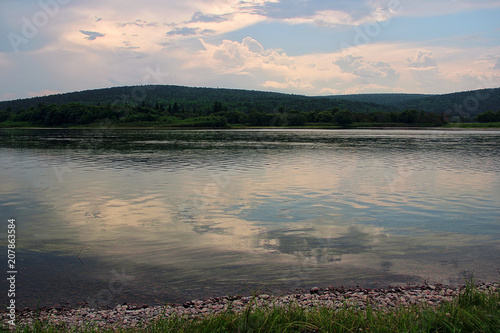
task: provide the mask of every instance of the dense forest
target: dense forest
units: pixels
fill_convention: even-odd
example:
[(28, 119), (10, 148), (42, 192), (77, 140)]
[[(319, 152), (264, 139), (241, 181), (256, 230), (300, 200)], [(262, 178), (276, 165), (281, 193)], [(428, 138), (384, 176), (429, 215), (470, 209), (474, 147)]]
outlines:
[[(136, 86), (92, 90), (12, 101), (0, 102), (0, 127), (17, 126), (95, 126), (104, 122), (124, 126), (218, 127), (230, 127), (230, 125), (253, 126), (316, 126), (332, 125), (349, 126), (353, 123), (360, 126), (407, 124), (413, 126), (440, 126), (450, 121), (468, 122), (466, 121), (497, 122), (500, 114), (491, 110), (500, 110), (499, 89), (493, 89), (464, 93), (435, 96), (411, 94), (379, 94), (342, 96), (312, 97), (266, 92), (228, 89), (194, 88), (175, 86)], [(416, 103), (427, 107), (414, 107), (408, 108), (396, 107), (400, 103), (410, 105)], [(479, 112), (479, 105), (492, 105), (487, 111)], [(450, 108), (442, 112), (436, 111), (446, 107)]]
[(334, 108), (329, 110), (308, 112), (293, 110), (287, 111), (282, 107), (275, 111), (265, 113), (254, 108), (247, 112), (231, 109), (221, 101), (217, 101), (209, 108), (197, 108), (196, 106), (177, 103), (168, 104), (157, 102), (153, 105), (143, 102), (139, 105), (126, 104), (118, 105), (109, 104), (103, 105), (88, 105), (80, 103), (58, 104), (45, 105), (41, 103), (36, 107), (14, 111), (10, 109), (0, 111), (0, 125), (5, 126), (46, 126), (50, 127), (88, 125), (107, 123), (111, 123), (123, 126), (163, 126), (186, 127), (226, 127), (237, 124), (249, 126), (283, 126), (332, 125), (348, 126), (354, 123), (403, 124), (429, 126), (438, 126), (446, 124), (441, 115), (416, 110), (392, 111), (353, 112), (347, 109)]
[(283, 108), (285, 111), (296, 110), (304, 112), (331, 110), (336, 107), (343, 109), (348, 109), (354, 112), (366, 112), (382, 110), (387, 111), (397, 111), (396, 108), (378, 105), (374, 103), (370, 103), (355, 101), (350, 101), (325, 97), (314, 97), (268, 92), (231, 89), (207, 88), (198, 88), (168, 85), (151, 85), (147, 86), (132, 86), (90, 90), (10, 101), (0, 102), (0, 110), (5, 110), (10, 107), (14, 111), (36, 107), (41, 103), (45, 105), (58, 104), (80, 103), (88, 105), (140, 105), (145, 104), (153, 106), (157, 103), (165, 105), (177, 102), (179, 106), (194, 113), (205, 112), (211, 108), (215, 102), (222, 101), (228, 109), (248, 113), (254, 109), (260, 112), (271, 113)]
[(500, 88), (486, 89), (439, 95), (407, 94), (363, 94), (339, 96), (331, 96), (332, 98), (343, 99), (350, 101), (369, 102), (389, 107), (393, 107), (400, 111), (407, 109), (415, 109), (428, 111), (446, 115), (449, 120), (460, 122), (467, 122), (474, 121), (479, 114), (489, 111), (500, 109)]
[(418, 94), (389, 93), (378, 93), (376, 94), (362, 94), (340, 95), (333, 95), (328, 97), (337, 99), (341, 99), (351, 101), (363, 102), (368, 103), (374, 103), (380, 105), (397, 107), (401, 105), (410, 101), (414, 101), (428, 97), (432, 97), (434, 95)]

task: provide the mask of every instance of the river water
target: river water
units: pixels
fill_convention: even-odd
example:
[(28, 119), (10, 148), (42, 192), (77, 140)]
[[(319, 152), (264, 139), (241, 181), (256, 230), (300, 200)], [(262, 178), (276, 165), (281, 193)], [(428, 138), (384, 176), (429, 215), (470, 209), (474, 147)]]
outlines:
[[(7, 219), (16, 219), (16, 300), (19, 307), (76, 305), (86, 302), (93, 306), (113, 306), (120, 302), (162, 304), (220, 295), (249, 294), (253, 292), (283, 293), (298, 288), (360, 285), (370, 287), (425, 282), (457, 284), (471, 277), (484, 281), (498, 281), (500, 265), (500, 131), (397, 130), (125, 130), (104, 128), (91, 130), (50, 129), (0, 129), (0, 209), (2, 249), (1, 255), (7, 267)], [(6, 304), (7, 285), (3, 278), (1, 303)]]

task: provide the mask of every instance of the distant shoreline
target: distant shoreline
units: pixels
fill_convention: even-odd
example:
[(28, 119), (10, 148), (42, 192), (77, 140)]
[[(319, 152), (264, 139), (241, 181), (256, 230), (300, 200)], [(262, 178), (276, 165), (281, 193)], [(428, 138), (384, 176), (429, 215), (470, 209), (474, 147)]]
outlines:
[(91, 126), (46, 127), (23, 126), (1, 127), (0, 124), (0, 129), (6, 130), (7, 129), (46, 130), (59, 130), (63, 129), (72, 130), (84, 129), (113, 130), (174, 130), (257, 130), (261, 129), (266, 130), (272, 129), (279, 130), (500, 130), (500, 123), (495, 123), (491, 126), (474, 126), (478, 123), (461, 123), (457, 124), (450, 124), (443, 126), (412, 126), (408, 125), (396, 126), (379, 126), (375, 124), (371, 126), (364, 124), (360, 126), (355, 124), (352, 126), (338, 126), (334, 125), (316, 126), (247, 126), (221, 127), (188, 127), (166, 126), (119, 126), (113, 125), (108, 127), (99, 125)]

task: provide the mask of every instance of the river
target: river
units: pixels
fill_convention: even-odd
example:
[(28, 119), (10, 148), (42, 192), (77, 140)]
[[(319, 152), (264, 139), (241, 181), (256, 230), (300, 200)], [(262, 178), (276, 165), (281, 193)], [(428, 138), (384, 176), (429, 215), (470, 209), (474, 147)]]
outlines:
[[(1, 254), (7, 268), (7, 220), (16, 219), (16, 301), (19, 307), (56, 306), (77, 306), (85, 302), (93, 306), (113, 306), (120, 302), (163, 304), (213, 296), (267, 292), (279, 294), (299, 288), (360, 285), (370, 287), (428, 282), (450, 284), (462, 283), (472, 276), (481, 281), (498, 281), (500, 265), (500, 131), (406, 130), (142, 130), (102, 128), (94, 129), (0, 129), (0, 209), (2, 249)], [(7, 284), (3, 278), (1, 303), (6, 305)]]

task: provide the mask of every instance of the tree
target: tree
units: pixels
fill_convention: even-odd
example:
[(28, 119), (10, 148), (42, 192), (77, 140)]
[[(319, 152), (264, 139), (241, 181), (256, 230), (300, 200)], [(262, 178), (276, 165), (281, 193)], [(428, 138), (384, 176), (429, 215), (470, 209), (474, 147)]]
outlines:
[(7, 121), (10, 115), (10, 112), (9, 112), (5, 110), (0, 110), (0, 122), (4, 122)]
[(353, 120), (352, 119), (352, 115), (350, 111), (348, 110), (342, 110), (337, 112), (336, 112), (334, 116), (334, 121), (340, 125), (344, 126), (347, 125), (352, 124)]
[(212, 113), (215, 113), (223, 111), (227, 111), (228, 109), (228, 108), (223, 106), (222, 102), (218, 101), (215, 101), (212, 109)]
[(171, 115), (175, 115), (174, 116), (179, 114), (180, 111), (179, 106), (176, 101), (173, 105), (171, 112)]
[(412, 109), (410, 110), (406, 110), (402, 112), (401, 111), (399, 122), (403, 123), (414, 124), (412, 123), (417, 123), (419, 119), (419, 112), (416, 110)]
[(500, 110), (496, 113), (492, 111), (488, 111), (483, 113), (482, 113), (477, 116), (477, 121), (483, 123), (493, 122), (500, 121), (499, 117), (497, 116), (500, 114)]
[(329, 111), (323, 111), (317, 114), (317, 121), (324, 123), (331, 123), (334, 121), (334, 117), (332, 113)]
[(299, 111), (292, 110), (288, 115), (287, 119), (288, 121), (288, 125), (291, 126), (305, 126), (307, 119), (306, 115), (302, 112), (297, 112)]
[(228, 123), (233, 124), (242, 124), (246, 122), (247, 122), (247, 115), (240, 111), (222, 111), (215, 114), (217, 116), (225, 117), (226, 118)]
[(391, 118), (389, 113), (387, 112), (381, 111), (377, 111), (373, 113), (373, 121), (379, 123), (386, 123), (391, 121)]
[(269, 125), (270, 121), (269, 115), (265, 114), (254, 109), (249, 113), (248, 117), (248, 121), (251, 126), (262, 126)]

